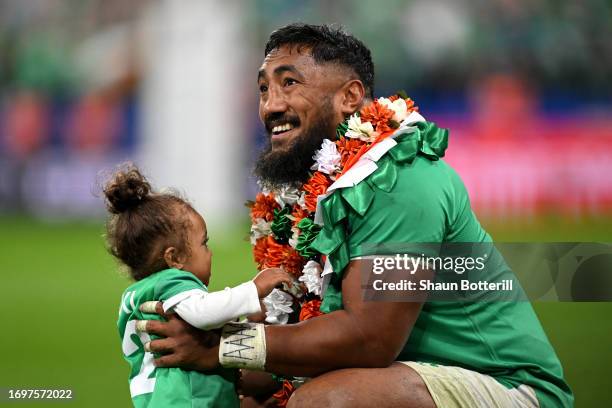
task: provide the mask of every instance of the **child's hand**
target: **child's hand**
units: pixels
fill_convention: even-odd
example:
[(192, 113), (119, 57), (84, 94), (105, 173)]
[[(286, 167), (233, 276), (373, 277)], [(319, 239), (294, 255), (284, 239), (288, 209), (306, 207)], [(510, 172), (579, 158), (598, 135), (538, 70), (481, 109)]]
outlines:
[(266, 318), (266, 308), (262, 300), (260, 298), (260, 303), (261, 311), (257, 313), (251, 314), (246, 316), (248, 321), (250, 322), (259, 323), (264, 323)]
[(267, 268), (260, 272), (253, 280), (257, 288), (259, 298), (263, 298), (270, 294), (275, 287), (279, 286), (285, 282), (288, 286), (292, 286), (292, 279), (290, 275), (281, 268)]

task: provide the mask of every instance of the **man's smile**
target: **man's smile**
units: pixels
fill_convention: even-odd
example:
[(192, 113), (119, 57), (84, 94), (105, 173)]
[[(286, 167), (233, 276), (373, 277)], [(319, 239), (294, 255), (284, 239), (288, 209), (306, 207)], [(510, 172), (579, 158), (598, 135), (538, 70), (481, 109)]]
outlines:
[(291, 139), (298, 131), (300, 127), (289, 123), (282, 125), (278, 125), (272, 128), (271, 135), (271, 139), (272, 143), (278, 142)]
[(290, 130), (294, 128), (295, 127), (291, 124), (289, 123), (285, 123), (287, 124), (275, 126), (272, 130), (272, 134), (277, 135)]
[(265, 121), (265, 126), (268, 133), (270, 135), (272, 144), (278, 145), (280, 143), (284, 144), (298, 133), (301, 123), (300, 119), (297, 116), (284, 114), (277, 114), (276, 116)]

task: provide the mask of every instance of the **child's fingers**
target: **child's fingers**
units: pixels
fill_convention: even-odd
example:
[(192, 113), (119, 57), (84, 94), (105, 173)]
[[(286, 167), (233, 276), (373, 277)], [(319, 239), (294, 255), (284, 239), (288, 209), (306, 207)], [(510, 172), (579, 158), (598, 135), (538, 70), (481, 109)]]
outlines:
[(279, 283), (285, 283), (290, 287), (292, 286), (293, 282), (292, 276), (288, 274), (289, 273), (282, 271), (281, 273), (280, 270), (276, 277)]

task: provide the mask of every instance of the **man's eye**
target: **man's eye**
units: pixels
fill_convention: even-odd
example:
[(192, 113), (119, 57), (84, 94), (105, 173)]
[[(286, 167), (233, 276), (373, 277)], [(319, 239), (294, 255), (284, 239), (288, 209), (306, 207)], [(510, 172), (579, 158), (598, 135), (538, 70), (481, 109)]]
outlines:
[(263, 85), (259, 85), (259, 89), (260, 93), (264, 93), (268, 91), (268, 87), (269, 86), (261, 84)]
[(286, 78), (284, 81), (284, 85), (286, 86), (290, 86), (298, 83), (295, 79), (291, 78)]

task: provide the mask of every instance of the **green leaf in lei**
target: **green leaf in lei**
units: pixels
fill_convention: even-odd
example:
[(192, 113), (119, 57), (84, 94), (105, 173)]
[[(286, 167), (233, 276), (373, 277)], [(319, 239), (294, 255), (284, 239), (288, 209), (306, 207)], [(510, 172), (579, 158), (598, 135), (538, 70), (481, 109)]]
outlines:
[(312, 248), (311, 247), (312, 242), (314, 241), (321, 229), (321, 226), (315, 224), (312, 219), (308, 218), (303, 218), (297, 225), (301, 232), (298, 238), (296, 249), (301, 256), (307, 259), (309, 259), (319, 255), (319, 252)]
[(274, 218), (271, 224), (271, 230), (277, 242), (282, 243), (287, 243), (292, 234), (291, 227), (293, 222), (287, 216), (291, 214), (291, 206), (286, 206), (281, 209), (274, 209)]

